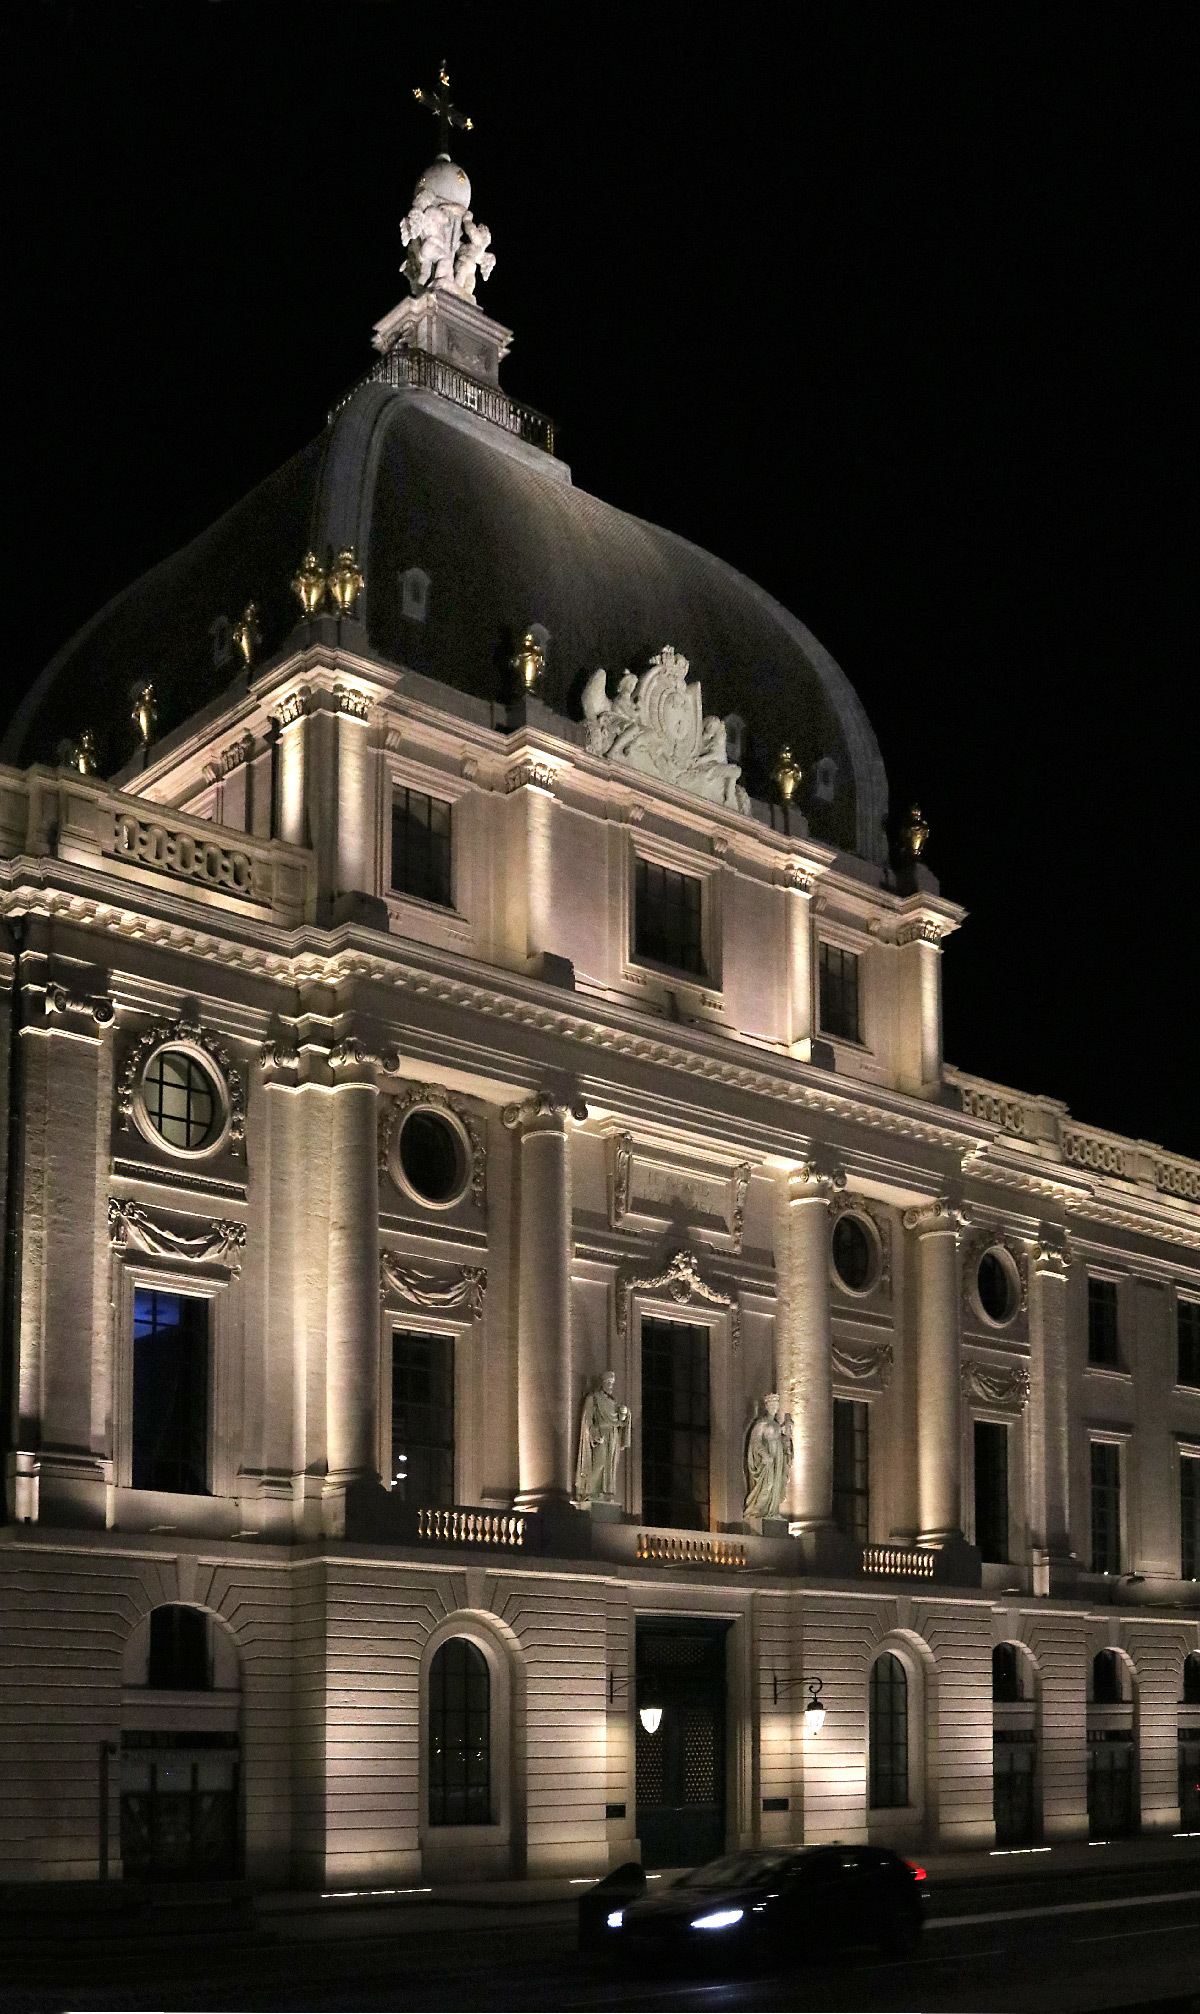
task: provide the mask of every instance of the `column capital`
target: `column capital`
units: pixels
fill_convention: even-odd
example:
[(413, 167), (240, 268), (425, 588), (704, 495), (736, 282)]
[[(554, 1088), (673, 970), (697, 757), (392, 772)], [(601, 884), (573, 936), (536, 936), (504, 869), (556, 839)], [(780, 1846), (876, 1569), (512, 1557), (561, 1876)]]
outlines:
[(920, 1237), (933, 1234), (952, 1234), (958, 1241), (963, 1230), (972, 1221), (968, 1208), (953, 1205), (946, 1196), (941, 1196), (903, 1212), (904, 1228)]
[(821, 1170), (814, 1161), (801, 1161), (788, 1170), (786, 1178), (786, 1195), (789, 1204), (813, 1201), (818, 1201), (828, 1205), (836, 1194), (845, 1189), (847, 1182), (846, 1172), (839, 1167), (832, 1170)]
[(588, 1117), (587, 1103), (577, 1095), (572, 1098), (541, 1090), (523, 1100), (506, 1106), (502, 1114), (502, 1122), (507, 1129), (523, 1133), (531, 1131), (564, 1129), (568, 1117), (580, 1123)]
[(1069, 1273), (1071, 1261), (1070, 1241), (1063, 1228), (1044, 1222), (1039, 1225), (1037, 1237), (1030, 1254), (1033, 1273), (1038, 1277), (1066, 1279)]

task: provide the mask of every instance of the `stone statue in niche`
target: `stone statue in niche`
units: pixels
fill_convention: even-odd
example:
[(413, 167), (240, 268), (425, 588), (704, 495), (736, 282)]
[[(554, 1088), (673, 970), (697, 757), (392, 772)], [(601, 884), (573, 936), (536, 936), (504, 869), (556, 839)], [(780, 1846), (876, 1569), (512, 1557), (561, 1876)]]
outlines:
[(700, 684), (688, 682), (688, 661), (667, 644), (639, 680), (627, 670), (621, 675), (614, 699), (607, 697), (607, 674), (600, 668), (589, 679), (582, 697), (588, 751), (595, 756), (621, 762), (731, 810), (749, 813), (749, 797), (739, 781), (740, 766), (728, 760), (725, 722), (703, 715)]
[(790, 1478), (794, 1449), (792, 1415), (780, 1415), (780, 1398), (773, 1392), (764, 1398), (747, 1432), (744, 1458), (747, 1487), (744, 1514), (765, 1520), (779, 1518)]
[(616, 1476), (619, 1457), (630, 1445), (631, 1416), (629, 1407), (614, 1400), (615, 1372), (608, 1370), (583, 1402), (577, 1463), (575, 1501), (582, 1507), (594, 1502), (609, 1504), (616, 1503)]

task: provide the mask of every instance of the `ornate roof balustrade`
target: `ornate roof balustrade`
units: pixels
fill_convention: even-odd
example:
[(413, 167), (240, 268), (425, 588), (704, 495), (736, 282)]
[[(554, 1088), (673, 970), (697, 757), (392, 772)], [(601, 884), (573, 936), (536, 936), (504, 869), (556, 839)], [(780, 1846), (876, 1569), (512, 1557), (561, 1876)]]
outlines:
[(1076, 1123), (1060, 1101), (1033, 1096), (969, 1076), (948, 1066), (944, 1073), (946, 1081), (958, 1090), (965, 1115), (995, 1126), (1006, 1135), (1032, 1144), (1044, 1158), (1136, 1185), (1141, 1189), (1200, 1203), (1200, 1163), (1166, 1153), (1160, 1146)]
[(311, 853), (280, 841), (262, 839), (114, 790), (98, 779), (68, 771), (37, 767), (22, 772), (0, 767), (0, 859), (47, 859), (107, 869), (119, 878), (161, 878), (216, 906), (263, 916), (288, 928), (313, 917), (316, 897), (316, 866)]
[(474, 413), (511, 434), (553, 456), (555, 449), (555, 424), (549, 417), (509, 397), (496, 386), (470, 376), (440, 357), (402, 343), (390, 348), (364, 377), (356, 383), (329, 412), (329, 423), (363, 385), (380, 382), (394, 389), (424, 389), (453, 404)]

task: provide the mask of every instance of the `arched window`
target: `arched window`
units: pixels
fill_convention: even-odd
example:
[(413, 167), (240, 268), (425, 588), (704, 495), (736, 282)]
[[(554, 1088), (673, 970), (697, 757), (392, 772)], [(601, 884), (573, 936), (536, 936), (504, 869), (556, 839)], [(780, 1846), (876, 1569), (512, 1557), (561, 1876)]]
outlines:
[(1200, 1655), (1193, 1653), (1185, 1658), (1183, 1674), (1183, 1703), (1191, 1705), (1200, 1705)]
[(441, 1645), (432, 1659), (429, 1676), (429, 1825), (484, 1825), (491, 1821), (490, 1778), (490, 1674), (486, 1658), (472, 1641), (456, 1636)]
[(153, 1610), (150, 1617), (147, 1683), (152, 1689), (205, 1691), (212, 1685), (212, 1670), (209, 1645), (208, 1618), (203, 1610), (183, 1605), (164, 1605)]
[(1093, 1703), (1100, 1705), (1120, 1704), (1124, 1698), (1120, 1661), (1115, 1650), (1107, 1649), (1098, 1653), (1093, 1660), (1092, 1695)]
[(873, 1810), (908, 1806), (908, 1690), (906, 1669), (895, 1655), (885, 1652), (876, 1661), (870, 1673), (869, 1736), (870, 1805)]
[(1021, 1678), (1020, 1657), (1016, 1644), (1002, 1643), (994, 1647), (992, 1655), (992, 1694), (994, 1702), (1007, 1703), (1020, 1701), (1024, 1696)]

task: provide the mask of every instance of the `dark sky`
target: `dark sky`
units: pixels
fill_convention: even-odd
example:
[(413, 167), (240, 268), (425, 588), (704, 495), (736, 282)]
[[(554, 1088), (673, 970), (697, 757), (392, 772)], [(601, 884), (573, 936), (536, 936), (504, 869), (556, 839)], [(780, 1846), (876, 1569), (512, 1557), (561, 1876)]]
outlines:
[(144, 5), (25, 0), (3, 17), (11, 606), (4, 657), (4, 713), (55, 648), (107, 597), (198, 530), (320, 429), (328, 401), (368, 367), (371, 324), (400, 297), (398, 222), (434, 138), (410, 94), (446, 54), (456, 96), (477, 125), (460, 149), (499, 261), (480, 302), (517, 331), (506, 387), (554, 416), (577, 483), (730, 558), (796, 611), (835, 654), (860, 693), (882, 745), (897, 813), (919, 795), (943, 889), (972, 913), (945, 953), (947, 1056), (967, 1069), (1066, 1099), (1079, 1117), (1200, 1156), (1194, 969), (1198, 730), (1195, 327), (1197, 14), (1185, 6), (880, 6), (473, 5), (157, 0)]

